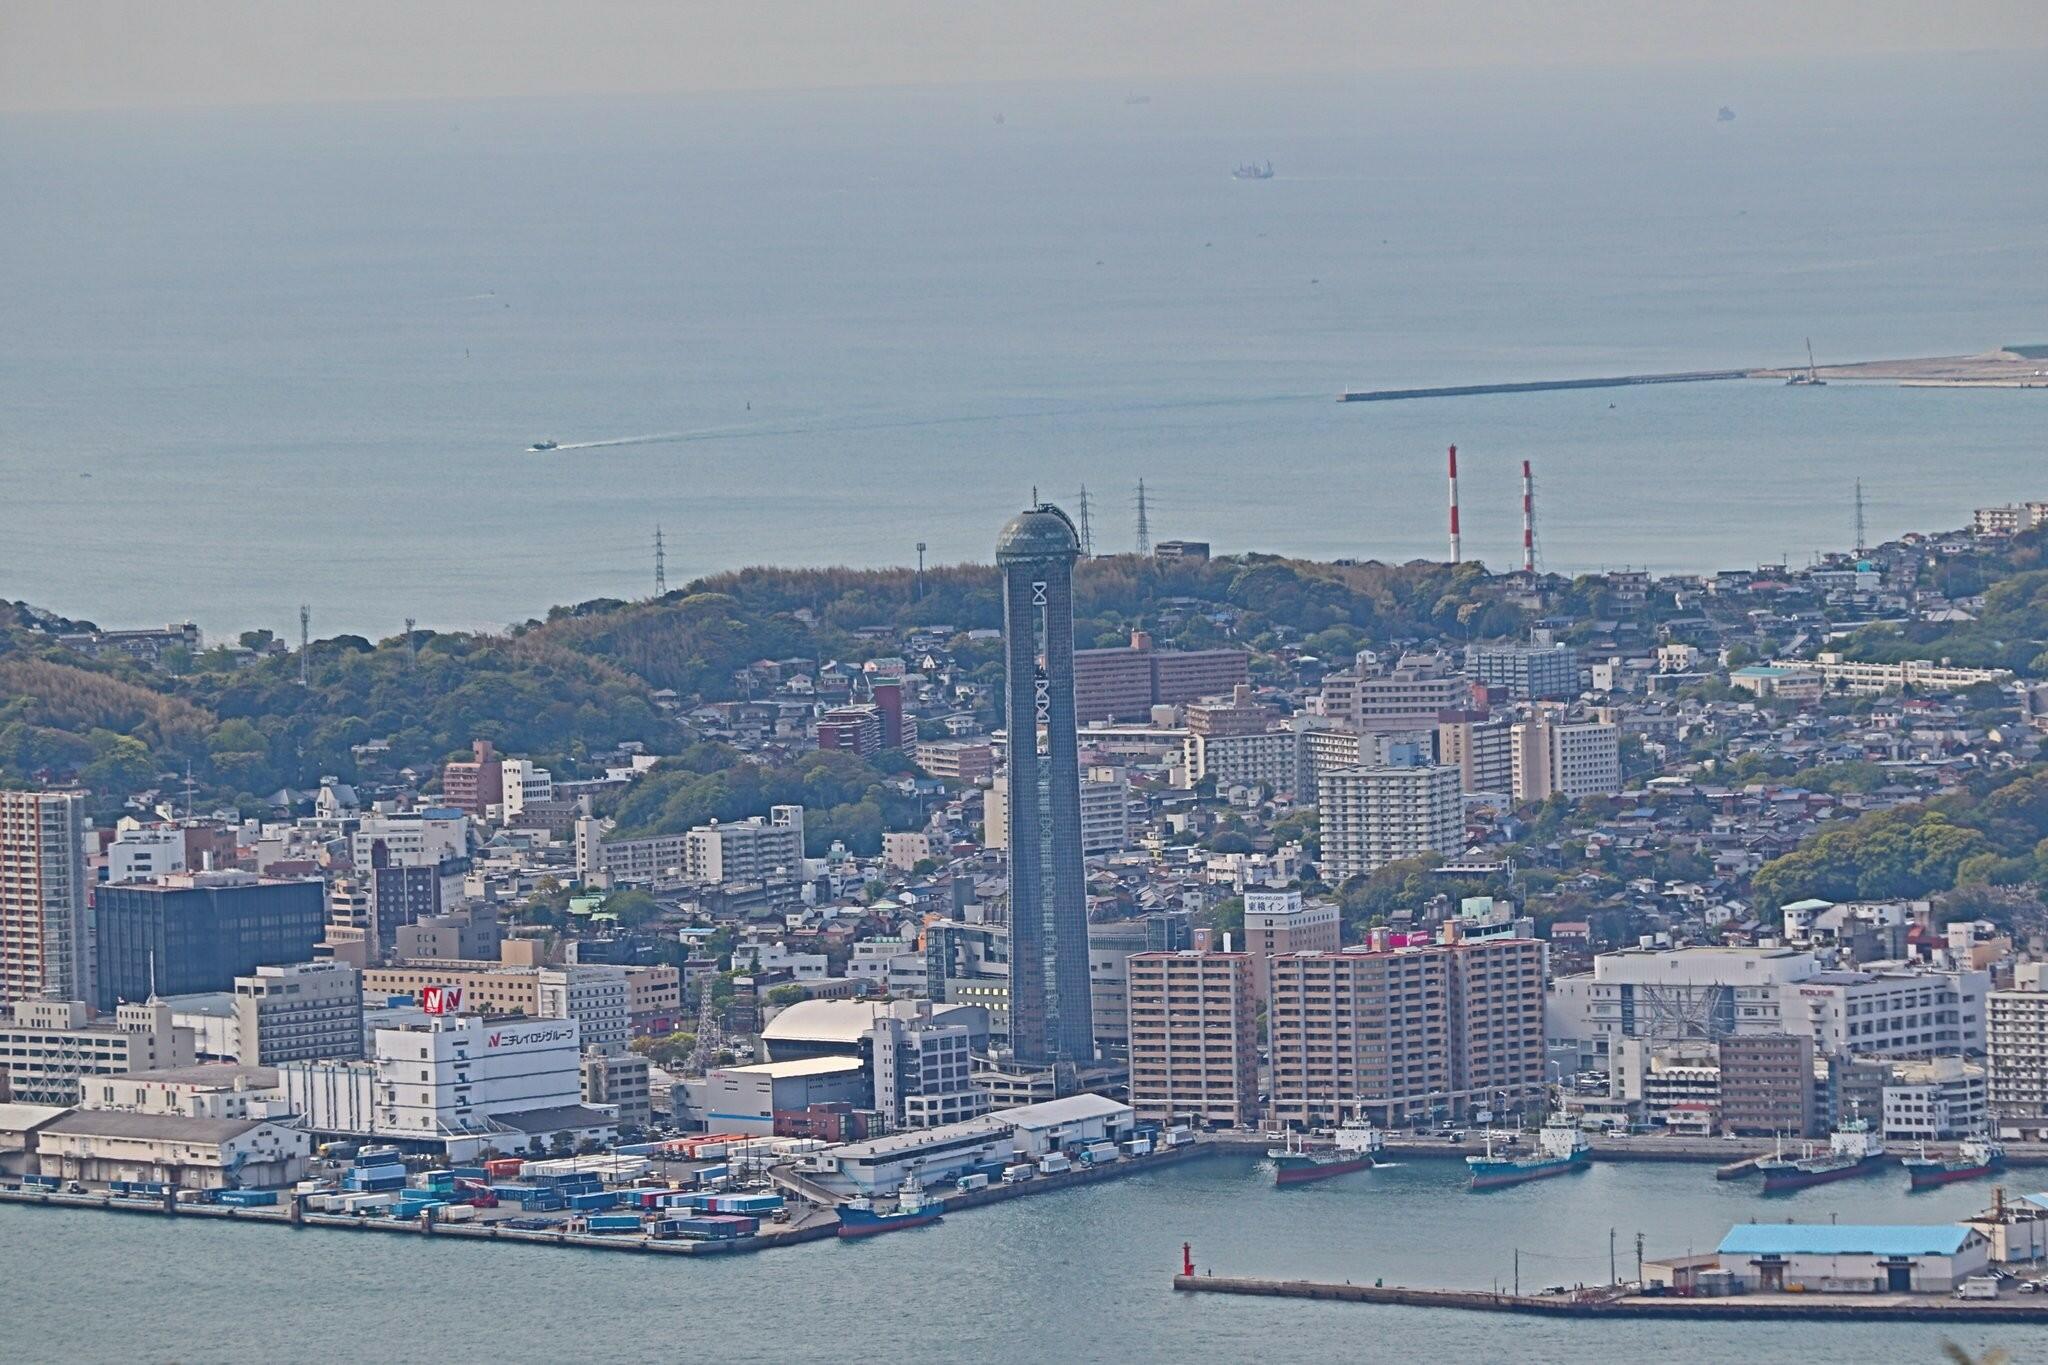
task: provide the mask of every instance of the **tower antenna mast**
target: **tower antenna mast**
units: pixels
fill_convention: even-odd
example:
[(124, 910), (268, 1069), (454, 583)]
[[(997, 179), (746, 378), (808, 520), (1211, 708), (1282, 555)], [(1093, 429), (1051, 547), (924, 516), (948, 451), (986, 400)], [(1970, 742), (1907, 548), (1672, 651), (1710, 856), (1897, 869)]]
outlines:
[(1137, 490), (1137, 524), (1136, 528), (1137, 542), (1136, 548), (1139, 556), (1150, 556), (1151, 546), (1146, 493), (1144, 480), (1139, 478)]
[(665, 546), (662, 528), (657, 524), (654, 541), (655, 595), (661, 597), (666, 595)]
[(309, 685), (309, 642), (310, 606), (302, 603), (299, 610), (301, 633), (301, 647), (299, 653), (299, 681), (302, 687)]

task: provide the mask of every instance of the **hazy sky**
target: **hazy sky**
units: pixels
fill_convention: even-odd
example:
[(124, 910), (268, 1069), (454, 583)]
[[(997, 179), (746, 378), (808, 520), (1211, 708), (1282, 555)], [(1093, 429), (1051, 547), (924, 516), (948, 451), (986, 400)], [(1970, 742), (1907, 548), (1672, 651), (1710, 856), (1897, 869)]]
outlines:
[(981, 82), (1349, 72), (1402, 67), (1708, 60), (1993, 49), (2048, 50), (2048, 3), (2038, 0), (1276, 0), (1263, 4), (1190, 0), (684, 0), (0, 0), (0, 110)]

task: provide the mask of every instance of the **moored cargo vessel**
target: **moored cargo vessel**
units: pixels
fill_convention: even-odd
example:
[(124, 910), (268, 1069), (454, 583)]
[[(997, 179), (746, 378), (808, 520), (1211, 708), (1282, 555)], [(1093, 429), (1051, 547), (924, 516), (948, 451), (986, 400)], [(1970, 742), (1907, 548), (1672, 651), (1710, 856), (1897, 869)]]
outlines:
[(941, 1220), (941, 1206), (927, 1200), (922, 1184), (913, 1175), (906, 1178), (898, 1192), (896, 1209), (885, 1213), (877, 1210), (871, 1199), (857, 1198), (838, 1208), (840, 1224), (837, 1234), (840, 1238), (857, 1238), (933, 1224)]
[(1928, 1156), (1923, 1144), (1917, 1155), (1903, 1159), (1901, 1163), (1909, 1173), (1911, 1189), (1919, 1190), (1977, 1178), (1993, 1173), (2004, 1165), (2004, 1149), (1987, 1137), (1979, 1135), (1963, 1139), (1955, 1156), (1944, 1158)]
[(1882, 1137), (1865, 1120), (1855, 1119), (1841, 1125), (1831, 1134), (1829, 1148), (1825, 1153), (1789, 1158), (1780, 1155), (1757, 1162), (1757, 1169), (1764, 1174), (1763, 1193), (1782, 1193), (1870, 1173), (1886, 1163), (1888, 1157)]
[(1355, 1116), (1339, 1124), (1329, 1145), (1307, 1143), (1291, 1133), (1277, 1146), (1269, 1148), (1267, 1155), (1274, 1162), (1276, 1187), (1311, 1182), (1368, 1169), (1376, 1165), (1376, 1156), (1384, 1147), (1384, 1135), (1360, 1117)]
[(1584, 1132), (1561, 1115), (1549, 1119), (1539, 1131), (1536, 1151), (1527, 1157), (1496, 1157), (1493, 1153), (1493, 1134), (1489, 1130), (1485, 1155), (1466, 1157), (1471, 1176), (1470, 1189), (1477, 1190), (1498, 1188), (1584, 1169), (1591, 1163), (1591, 1145)]

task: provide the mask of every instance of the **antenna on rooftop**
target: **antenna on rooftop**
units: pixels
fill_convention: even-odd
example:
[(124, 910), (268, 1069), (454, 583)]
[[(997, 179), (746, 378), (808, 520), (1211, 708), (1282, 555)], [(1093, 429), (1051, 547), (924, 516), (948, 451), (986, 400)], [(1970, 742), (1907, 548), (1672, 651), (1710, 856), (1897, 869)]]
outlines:
[(666, 595), (665, 554), (665, 545), (661, 526), (657, 524), (654, 541), (655, 595), (661, 597)]
[(1140, 477), (1137, 488), (1137, 519), (1136, 530), (1137, 542), (1136, 549), (1139, 556), (1149, 556), (1152, 548), (1149, 526), (1147, 503), (1144, 480)]
[(309, 605), (301, 604), (299, 611), (301, 634), (301, 646), (299, 654), (299, 680), (302, 687), (309, 684), (308, 661), (310, 610)]

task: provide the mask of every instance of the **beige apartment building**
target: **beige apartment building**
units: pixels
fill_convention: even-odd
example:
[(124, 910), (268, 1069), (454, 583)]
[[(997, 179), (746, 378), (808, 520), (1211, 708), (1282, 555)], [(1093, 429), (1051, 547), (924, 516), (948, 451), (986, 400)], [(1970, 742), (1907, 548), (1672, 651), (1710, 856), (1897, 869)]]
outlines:
[(1244, 952), (1144, 952), (1128, 958), (1130, 1101), (1140, 1117), (1224, 1127), (1251, 1127), (1258, 1119), (1258, 1062), (1256, 1008), (1253, 987), (1253, 958)]

